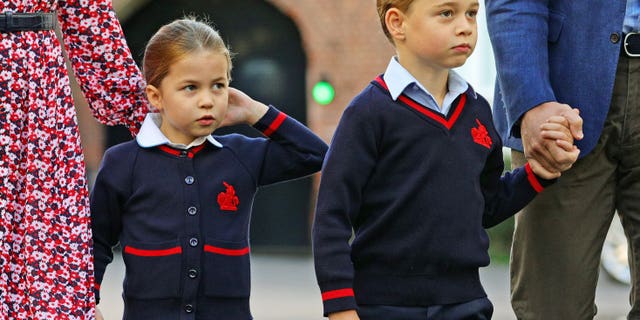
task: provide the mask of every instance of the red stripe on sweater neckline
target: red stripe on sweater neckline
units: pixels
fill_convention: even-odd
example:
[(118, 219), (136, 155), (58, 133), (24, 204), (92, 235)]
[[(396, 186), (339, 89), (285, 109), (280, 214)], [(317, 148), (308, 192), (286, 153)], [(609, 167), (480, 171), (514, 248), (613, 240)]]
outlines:
[(183, 153), (183, 151), (187, 151), (186, 155), (188, 158), (192, 158), (196, 155), (195, 154), (202, 150), (204, 147), (204, 142), (203, 144), (193, 147), (187, 150), (182, 150), (173, 148), (166, 145), (162, 145), (158, 146), (159, 149), (165, 152), (175, 156), (181, 156)]
[[(435, 112), (429, 108), (413, 100), (406, 95), (402, 93), (398, 98), (398, 100), (415, 110), (433, 120), (439, 123), (449, 130), (451, 129), (459, 117), (466, 104), (466, 100), (467, 94), (465, 93), (460, 96), (458, 104), (454, 107), (454, 111), (450, 118), (447, 119), (445, 116), (439, 113)], [(388, 92), (389, 90), (387, 85), (382, 76), (378, 76), (375, 80), (380, 85)]]

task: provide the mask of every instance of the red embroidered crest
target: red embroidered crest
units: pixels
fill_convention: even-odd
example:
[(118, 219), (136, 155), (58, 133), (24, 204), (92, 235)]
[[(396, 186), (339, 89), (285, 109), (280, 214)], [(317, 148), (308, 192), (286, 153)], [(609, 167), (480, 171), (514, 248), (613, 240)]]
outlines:
[(234, 187), (226, 182), (222, 181), (226, 189), (224, 192), (220, 192), (217, 197), (217, 201), (219, 205), (221, 210), (230, 211), (237, 211), (239, 203), (239, 199), (236, 194)]
[(476, 121), (478, 123), (478, 127), (476, 128), (471, 128), (471, 134), (474, 141), (475, 142), (487, 148), (490, 148), (492, 144), (492, 141), (486, 128), (477, 118)]

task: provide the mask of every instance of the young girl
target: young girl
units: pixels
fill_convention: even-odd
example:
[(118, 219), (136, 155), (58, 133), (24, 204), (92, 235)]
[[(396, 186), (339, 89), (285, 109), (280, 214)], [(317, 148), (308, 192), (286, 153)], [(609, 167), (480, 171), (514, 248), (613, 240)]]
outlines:
[[(148, 85), (146, 91), (150, 103), (160, 112), (148, 115), (136, 140), (117, 145), (106, 151), (91, 197), (92, 222), (95, 260), (96, 296), (99, 302), (99, 290), (107, 264), (112, 261), (112, 247), (120, 242), (126, 267), (124, 286), (125, 319), (252, 319), (249, 309), (250, 280), (248, 231), (252, 204), (257, 189), (261, 186), (302, 177), (319, 171), (327, 148), (326, 144), (303, 125), (274, 108), (255, 101), (243, 93), (229, 87), (231, 64), (230, 53), (217, 32), (206, 24), (192, 19), (181, 19), (164, 26), (149, 40), (144, 56), (143, 69)], [(267, 138), (250, 138), (237, 134), (211, 136), (216, 127), (246, 123), (261, 131)]]

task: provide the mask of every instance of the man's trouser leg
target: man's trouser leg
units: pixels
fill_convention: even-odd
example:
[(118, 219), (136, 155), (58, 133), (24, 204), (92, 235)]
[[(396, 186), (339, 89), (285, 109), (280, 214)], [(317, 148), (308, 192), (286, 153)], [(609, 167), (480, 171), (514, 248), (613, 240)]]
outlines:
[[(596, 312), (595, 295), (602, 245), (615, 210), (619, 209), (627, 235), (635, 241), (629, 245), (634, 253), (631, 257), (640, 259), (640, 119), (637, 92), (634, 99), (631, 84), (638, 86), (639, 73), (628, 68), (629, 63), (637, 65), (637, 60), (620, 59), (612, 103), (600, 140), (594, 150), (574, 164), (573, 168), (564, 173), (557, 183), (544, 191), (516, 217), (516, 229), (514, 233), (511, 262), (512, 305), (518, 319), (592, 319)], [(512, 162), (516, 167), (524, 164), (525, 159), (521, 152), (512, 152)], [(632, 293), (632, 299), (640, 298), (640, 293), (635, 289)], [(636, 284), (639, 277), (632, 276)]]
[(616, 191), (616, 204), (629, 244), (629, 260), (631, 272), (632, 288), (630, 295), (630, 301), (632, 308), (629, 314), (629, 319), (640, 320), (640, 150), (640, 58), (630, 59), (622, 58), (621, 62), (628, 68), (622, 68), (628, 77), (624, 80), (625, 90), (616, 91), (613, 101), (628, 108), (625, 114), (623, 144), (621, 148), (622, 158), (618, 170), (618, 183)]

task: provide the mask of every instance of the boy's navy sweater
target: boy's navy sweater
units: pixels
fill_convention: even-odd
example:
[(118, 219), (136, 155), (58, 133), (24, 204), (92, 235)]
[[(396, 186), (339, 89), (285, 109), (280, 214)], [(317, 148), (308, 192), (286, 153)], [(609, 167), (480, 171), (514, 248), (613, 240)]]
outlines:
[(381, 76), (354, 99), (344, 112), (334, 136), (323, 167), (313, 230), (313, 245), (316, 272), (324, 303), (324, 314), (357, 308), (357, 304), (412, 306), (440, 305), (465, 302), (486, 296), (479, 279), (478, 268), (489, 264), (488, 248), (489, 240), (484, 228), (495, 225), (516, 213), (551, 181), (537, 178), (527, 165), (501, 177), (503, 167), (501, 140), (493, 126), (490, 107), (484, 98), (474, 93), (471, 88), (455, 100), (447, 118), (401, 95), (397, 102), (392, 99)]
[(134, 140), (111, 148), (106, 152), (91, 195), (92, 225), (94, 241), (96, 292), (97, 298), (107, 264), (112, 261), (112, 247), (119, 242), (122, 248), (126, 271), (123, 294), (126, 319), (217, 319), (244, 320), (251, 319), (249, 308), (250, 279), (248, 234), (251, 210), (254, 196), (259, 187), (312, 174), (320, 169), (327, 147), (324, 142), (299, 122), (271, 107), (266, 115), (254, 126), (270, 138), (250, 138), (236, 134), (214, 137), (222, 145), (221, 149), (208, 142), (184, 152), (165, 146), (142, 148)]

